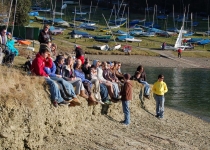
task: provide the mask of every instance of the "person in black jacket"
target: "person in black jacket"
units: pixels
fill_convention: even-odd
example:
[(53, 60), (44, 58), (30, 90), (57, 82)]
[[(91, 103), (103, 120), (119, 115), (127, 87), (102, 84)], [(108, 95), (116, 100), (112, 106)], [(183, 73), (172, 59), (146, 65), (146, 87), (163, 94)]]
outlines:
[(39, 34), (38, 41), (41, 43), (39, 44), (43, 43), (47, 44), (52, 41), (52, 38), (51, 33), (49, 29), (50, 26), (46, 24), (45, 24), (43, 29), (42, 29)]

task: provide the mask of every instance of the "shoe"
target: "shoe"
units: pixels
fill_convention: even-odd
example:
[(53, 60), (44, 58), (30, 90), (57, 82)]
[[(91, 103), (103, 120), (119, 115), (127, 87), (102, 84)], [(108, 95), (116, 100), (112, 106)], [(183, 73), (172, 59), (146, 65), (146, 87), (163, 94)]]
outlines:
[(143, 96), (147, 99), (149, 99), (149, 95), (145, 95)]
[(125, 124), (125, 120), (119, 122), (122, 124)]
[(88, 99), (90, 101), (96, 102), (96, 101), (92, 94), (91, 94)]
[(54, 107), (58, 107), (58, 105), (57, 101), (53, 100), (55, 101), (52, 101), (52, 103)]
[(75, 107), (76, 105), (72, 103), (71, 104), (70, 102), (69, 107)]
[(81, 90), (80, 93), (79, 97), (80, 96), (84, 98), (87, 99), (88, 99), (88, 95), (85, 94), (85, 90)]
[(64, 100), (65, 101), (63, 101), (57, 104), (60, 105), (69, 105), (69, 102)]
[(113, 103), (109, 100), (108, 100), (104, 102), (104, 104), (111, 105)]
[(159, 116), (160, 119), (163, 119), (163, 116)]
[(95, 101), (99, 103), (101, 104), (105, 104), (100, 100)]
[(157, 118), (161, 117), (159, 115), (155, 115), (156, 119)]
[(71, 102), (73, 104), (78, 106), (82, 104), (81, 103), (78, 98), (74, 97)]
[(130, 125), (128, 124), (123, 123), (124, 128), (125, 127), (128, 127)]
[(112, 97), (111, 100), (112, 102), (116, 103), (120, 101), (120, 99)]

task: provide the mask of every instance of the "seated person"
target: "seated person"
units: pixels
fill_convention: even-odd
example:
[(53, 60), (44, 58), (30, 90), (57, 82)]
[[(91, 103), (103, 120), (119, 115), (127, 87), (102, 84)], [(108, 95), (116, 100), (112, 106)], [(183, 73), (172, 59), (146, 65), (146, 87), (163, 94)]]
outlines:
[(88, 95), (85, 94), (85, 89), (80, 78), (75, 77), (74, 72), (74, 67), (73, 69), (74, 61), (73, 57), (69, 56), (68, 56), (66, 60), (66, 65), (63, 66), (62, 71), (62, 76), (65, 80), (69, 82), (75, 87), (75, 91), (76, 95), (80, 95), (82, 97), (86, 99), (88, 98)]
[[(56, 64), (54, 65), (54, 69), (52, 73), (51, 75), (50, 73), (50, 78), (55, 81), (59, 83), (62, 91), (62, 88), (64, 92), (63, 93), (63, 97), (65, 94), (68, 99), (66, 100), (71, 100), (71, 103), (74, 105), (80, 105), (80, 103), (74, 91), (74, 88), (71, 83), (63, 79), (62, 76), (61, 71), (62, 73), (62, 68), (64, 61), (64, 56), (60, 55), (58, 55), (56, 61), (51, 63), (54, 64), (52, 63)], [(46, 67), (53, 68), (53, 64), (52, 67), (49, 66), (51, 65), (47, 65), (51, 60), (52, 62), (52, 57), (51, 59), (48, 55), (47, 59)]]
[(149, 99), (150, 89), (150, 85), (147, 83), (146, 78), (146, 72), (144, 70), (143, 66), (141, 65), (137, 67), (137, 71), (141, 72), (140, 73), (140, 77), (138, 78), (138, 82), (144, 84), (144, 96), (148, 99)]
[(10, 32), (9, 34), (8, 32), (7, 37), (6, 49), (4, 53), (5, 53), (5, 56), (3, 60), (3, 63), (10, 62), (8, 63), (13, 63), (15, 56), (19, 55), (18, 54), (18, 51), (14, 46), (15, 41), (12, 39), (12, 36)]
[(102, 62), (102, 66), (103, 74), (104, 79), (105, 79), (111, 82), (112, 83), (114, 98), (117, 98), (118, 100), (119, 96), (119, 91), (120, 93), (119, 87), (117, 81), (118, 83), (118, 80), (116, 76), (112, 73), (108, 67), (106, 62)]
[(59, 105), (57, 104), (62, 104), (69, 105), (69, 102), (65, 101), (61, 96), (61, 94), (59, 88), (57, 84), (54, 80), (50, 79), (49, 75), (47, 74), (46, 73), (44, 70), (46, 59), (48, 57), (50, 50), (48, 46), (46, 45), (40, 45), (39, 54), (38, 52), (35, 59), (34, 59), (32, 63), (31, 70), (32, 74), (35, 75), (44, 77), (47, 83), (48, 84), (49, 84), (51, 96), (51, 100), (54, 106), (56, 107)]
[(82, 70), (85, 74), (85, 78), (89, 80), (91, 80), (91, 66), (89, 62), (89, 60), (90, 59), (86, 58), (84, 64), (82, 66)]
[(92, 90), (91, 92), (92, 85), (91, 81), (85, 78), (85, 75), (81, 68), (82, 66), (82, 62), (79, 58), (76, 62), (76, 64), (74, 70), (75, 77), (80, 78), (82, 81), (83, 85), (86, 90), (89, 97), (88, 100), (88, 105), (91, 106), (89, 105), (93, 105), (97, 104), (97, 102), (93, 95)]
[[(124, 77), (123, 74), (122, 74), (120, 69), (121, 65), (119, 62), (114, 61), (113, 71), (115, 74), (119, 81), (123, 81)], [(120, 71), (119, 72), (119, 70), (120, 70)]]

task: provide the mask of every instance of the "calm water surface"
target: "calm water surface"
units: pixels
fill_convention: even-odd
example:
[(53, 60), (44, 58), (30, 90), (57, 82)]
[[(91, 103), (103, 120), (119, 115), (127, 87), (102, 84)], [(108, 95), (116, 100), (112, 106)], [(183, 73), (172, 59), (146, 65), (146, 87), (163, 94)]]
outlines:
[[(205, 69), (179, 68), (173, 68), (145, 67), (145, 70), (147, 74), (147, 82), (151, 84), (152, 84), (157, 81), (157, 78), (158, 74), (163, 74), (165, 78), (164, 80), (167, 84), (169, 90), (167, 94), (165, 96), (166, 100), (165, 105), (169, 107), (175, 108), (175, 109), (190, 113), (197, 116), (210, 117), (210, 71), (209, 69)], [(129, 67), (125, 66), (127, 67), (122, 68), (122, 72), (125, 73), (129, 73), (133, 75), (137, 67), (138, 66)]]

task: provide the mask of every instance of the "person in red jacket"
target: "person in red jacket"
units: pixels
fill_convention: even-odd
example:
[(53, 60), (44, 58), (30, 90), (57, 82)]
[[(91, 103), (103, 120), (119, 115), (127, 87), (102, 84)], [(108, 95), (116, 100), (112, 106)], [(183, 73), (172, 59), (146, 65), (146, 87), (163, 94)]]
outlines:
[(181, 58), (181, 55), (182, 51), (180, 47), (177, 51), (178, 53), (178, 58)]
[(61, 96), (59, 88), (55, 81), (52, 80), (44, 70), (44, 68), (46, 64), (46, 62), (49, 66), (52, 65), (50, 61), (48, 62), (46, 58), (48, 57), (50, 50), (50, 48), (45, 44), (41, 44), (40, 47), (39, 53), (37, 54), (35, 59), (33, 60), (31, 68), (31, 72), (33, 75), (42, 76), (44, 77), (46, 81), (49, 85), (50, 89), (51, 97), (52, 102), (55, 107), (57, 107), (59, 103), (60, 104), (69, 105), (69, 102), (65, 101)]
[(120, 93), (122, 97), (121, 96), (123, 110), (124, 116), (124, 121), (120, 122), (123, 123), (125, 125), (129, 125), (130, 123), (130, 114), (129, 105), (129, 101), (132, 100), (133, 94), (132, 89), (133, 91), (133, 85), (131, 80), (130, 79), (131, 75), (130, 77), (130, 74), (124, 74), (124, 85)]

